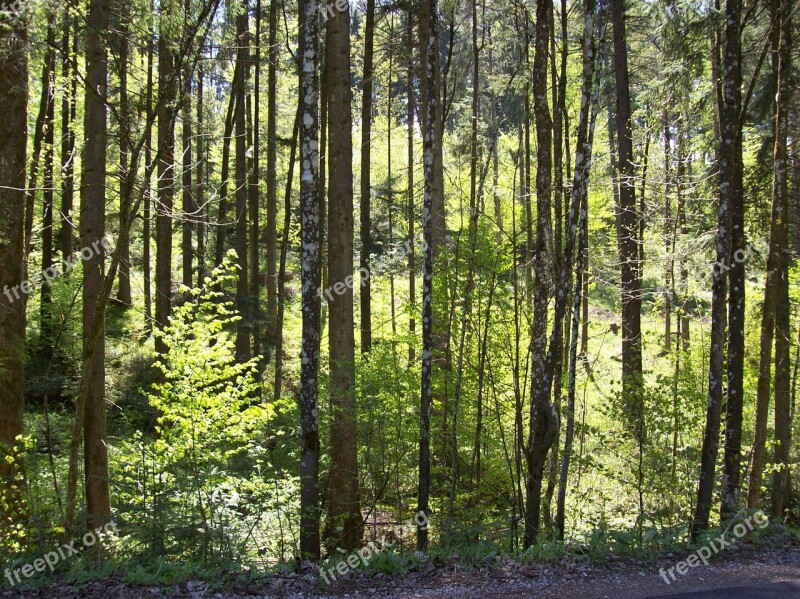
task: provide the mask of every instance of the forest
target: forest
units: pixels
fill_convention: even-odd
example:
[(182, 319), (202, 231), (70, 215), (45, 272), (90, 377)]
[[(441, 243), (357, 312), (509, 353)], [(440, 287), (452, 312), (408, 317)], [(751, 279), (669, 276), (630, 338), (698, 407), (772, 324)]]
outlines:
[(316, 572), (321, 588), (362, 575), (407, 575), (430, 567), (620, 559), (632, 556), (653, 560), (703, 546), (718, 533), (763, 520), (768, 526), (747, 538), (800, 537), (800, 485), (795, 413), (800, 357), (800, 17), (792, 0), (332, 0), (0, 0), (0, 286), (0, 561), (6, 586), (22, 589), (54, 579), (82, 583), (113, 575), (132, 585), (201, 579), (224, 585), (244, 577)]

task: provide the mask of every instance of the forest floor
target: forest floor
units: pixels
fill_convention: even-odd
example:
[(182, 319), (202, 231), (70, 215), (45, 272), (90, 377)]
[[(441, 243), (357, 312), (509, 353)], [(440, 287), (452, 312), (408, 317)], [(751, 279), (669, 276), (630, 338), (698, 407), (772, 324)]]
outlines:
[[(699, 565), (667, 584), (660, 572), (675, 566), (691, 554), (687, 552), (667, 554), (657, 561), (631, 558), (611, 558), (600, 564), (565, 559), (548, 564), (524, 563), (504, 558), (489, 566), (468, 569), (461, 567), (456, 556), (440, 567), (429, 566), (420, 571), (394, 575), (352, 573), (327, 587), (322, 584), (317, 571), (300, 574), (288, 573), (232, 586), (227, 590), (212, 589), (207, 582), (195, 581), (159, 586), (133, 586), (126, 584), (120, 574), (77, 587), (63, 581), (48, 583), (36, 589), (0, 591), (0, 598), (76, 598), (142, 599), (155, 598), (194, 599), (245, 599), (278, 597), (331, 599), (349, 597), (374, 597), (390, 599), (450, 599), (534, 597), (538, 598), (623, 599), (665, 596), (717, 589), (748, 587), (746, 591), (726, 591), (713, 597), (800, 597), (800, 541), (795, 537), (772, 538), (768, 544), (742, 543), (726, 549), (712, 559), (708, 566)], [(765, 589), (767, 583), (785, 583)]]

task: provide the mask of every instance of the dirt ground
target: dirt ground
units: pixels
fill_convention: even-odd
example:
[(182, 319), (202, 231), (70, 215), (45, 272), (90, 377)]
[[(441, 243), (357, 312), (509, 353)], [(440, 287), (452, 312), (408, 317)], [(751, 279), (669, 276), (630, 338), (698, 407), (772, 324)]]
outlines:
[[(311, 598), (376, 597), (390, 599), (422, 599), (523, 598), (632, 599), (787, 581), (795, 583), (770, 596), (800, 597), (800, 572), (800, 542), (793, 538), (773, 539), (769, 543), (756, 546), (746, 543), (727, 549), (714, 558), (708, 566), (697, 566), (668, 584), (660, 574), (660, 568), (669, 569), (685, 558), (689, 554), (671, 554), (656, 562), (627, 559), (612, 559), (602, 566), (565, 560), (551, 564), (528, 564), (505, 560), (488, 567), (467, 569), (461, 567), (457, 558), (438, 568), (431, 565), (423, 571), (394, 576), (351, 574), (326, 588), (315, 571), (277, 576), (222, 591), (212, 590), (207, 583), (195, 581), (164, 587), (132, 587), (123, 583), (119, 575), (78, 588), (57, 581), (37, 589), (0, 591), (0, 598), (30, 598), (66, 599), (81, 598), (138, 599), (159, 598), (192, 599)], [(729, 596), (741, 597), (760, 596), (754, 592)]]

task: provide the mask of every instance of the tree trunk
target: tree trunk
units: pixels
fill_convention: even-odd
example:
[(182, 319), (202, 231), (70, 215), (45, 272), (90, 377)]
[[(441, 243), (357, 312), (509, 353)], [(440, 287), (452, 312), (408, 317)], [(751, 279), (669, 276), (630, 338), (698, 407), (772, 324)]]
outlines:
[[(597, 52), (597, 40), (604, 40), (606, 21), (606, 11), (604, 3), (598, 16), (595, 0), (584, 0), (584, 28), (581, 106), (577, 134), (575, 167), (571, 209), (567, 232), (567, 245), (575, 244), (575, 282), (573, 290), (572, 319), (569, 352), (565, 439), (559, 475), (559, 486), (554, 527), (558, 538), (563, 541), (565, 530), (565, 513), (567, 484), (574, 432), (575, 400), (576, 389), (578, 338), (583, 300), (585, 271), (587, 255), (585, 251), (588, 230), (588, 184), (591, 162), (595, 124), (599, 106), (600, 74), (600, 60), (601, 52)], [(571, 263), (563, 263), (561, 281), (569, 285)], [(595, 37), (595, 18), (599, 21), (597, 37)], [(571, 258), (565, 248), (564, 255), (568, 262)]]
[[(120, 164), (119, 173), (120, 187), (124, 184), (129, 166), (129, 146), (128, 133), (125, 129), (130, 127), (130, 109), (128, 103), (128, 69), (129, 47), (128, 39), (130, 18), (126, 4), (121, 2), (120, 8), (122, 12), (120, 21), (119, 44), (119, 112), (126, 124), (119, 130), (119, 142)], [(121, 256), (118, 280), (118, 290), (116, 299), (119, 304), (126, 307), (132, 306), (132, 297), (130, 275), (130, 243), (126, 243), (124, 247), (120, 248)], [(120, 211), (120, 223), (126, 222), (128, 216)]]
[[(55, 50), (56, 46), (55, 25), (55, 14), (52, 10), (48, 12), (47, 32), (48, 50), (46, 58), (49, 64), (50, 77), (47, 83), (47, 107), (45, 116), (44, 153), (42, 230), (41, 234), (42, 246), (42, 259), (41, 268), (42, 272), (48, 272), (54, 266), (54, 240), (53, 229), (54, 221), (53, 212), (54, 208), (55, 132)], [(53, 356), (54, 329), (52, 315), (52, 285), (46, 280), (41, 284), (40, 297), (40, 346), (43, 358), (48, 359)]]
[(277, 326), (277, 282), (276, 278), (277, 262), (277, 164), (277, 66), (278, 54), (277, 37), (278, 15), (278, 1), (274, 0), (270, 2), (269, 17), (268, 51), (267, 148), (266, 191), (267, 214), (266, 233), (267, 311), (267, 342), (270, 349), (276, 346), (278, 333)]
[(708, 398), (705, 429), (701, 457), (701, 466), (695, 514), (691, 529), (691, 537), (696, 540), (701, 532), (708, 529), (711, 509), (715, 470), (718, 453), (724, 366), (724, 348), (727, 323), (726, 306), (727, 279), (726, 270), (731, 253), (730, 210), (736, 199), (737, 179), (739, 138), (738, 133), (741, 96), (740, 43), (740, 23), (741, 5), (740, 0), (727, 0), (726, 5), (726, 34), (724, 68), (724, 100), (720, 116), (722, 132), (720, 158), (720, 195), (718, 209), (718, 229), (716, 243), (716, 263), (713, 268), (711, 330)]
[(625, 413), (635, 437), (641, 442), (645, 436), (642, 408), (642, 378), (640, 256), (638, 235), (640, 218), (635, 199), (635, 187), (632, 139), (632, 129), (625, 21), (624, 0), (611, 0), (611, 11), (613, 23), (614, 63), (616, 89), (617, 139), (618, 152), (619, 198), (617, 209), (619, 227), (618, 234), (618, 246), (621, 274), (622, 320), (622, 393)]
[(326, 45), (326, 84), (328, 92), (329, 142), (328, 226), (329, 233), (328, 272), (335, 291), (341, 282), (345, 284), (344, 292), (328, 295), (329, 319), (329, 355), (331, 420), (330, 461), (326, 531), (326, 544), (332, 548), (357, 549), (362, 541), (363, 527), (359, 501), (359, 490), (355, 392), (355, 353), (353, 299), (353, 239), (354, 235), (352, 166), (353, 160), (350, 73), (350, 43), (349, 34), (350, 14), (349, 6), (327, 20)]
[[(105, 309), (97, 305), (104, 284), (105, 252), (104, 244), (105, 222), (107, 143), (106, 107), (107, 71), (107, 41), (103, 33), (109, 30), (110, 0), (91, 0), (89, 10), (86, 45), (87, 56), (84, 131), (87, 142), (84, 147), (81, 199), (80, 235), (82, 248), (92, 248), (91, 258), (83, 261), (83, 309), (84, 359), (91, 362), (85, 372), (90, 380), (85, 383), (87, 391), (84, 415), (84, 441), (86, 498), (89, 530), (103, 524), (111, 517), (105, 399), (105, 342), (102, 323), (105, 315)], [(100, 335), (94, 339), (89, 333), (100, 323)]]
[(252, 139), (252, 156), (249, 173), (248, 198), (250, 237), (249, 253), (250, 269), (250, 286), (249, 301), (252, 317), (253, 352), (258, 358), (261, 354), (262, 333), (261, 328), (261, 287), (259, 279), (260, 271), (260, 223), (259, 212), (260, 146), (260, 83), (261, 61), (260, 55), (261, 33), (261, 0), (256, 0), (254, 57), (252, 61), (254, 70), (254, 81), (252, 117), (250, 128)]
[[(174, 158), (174, 120), (172, 107), (176, 104), (176, 83), (174, 73), (174, 59), (171, 47), (171, 21), (175, 11), (174, 0), (167, 0), (161, 7), (158, 52), (159, 97), (157, 106), (158, 116), (158, 150), (159, 154), (157, 174), (158, 200), (156, 222), (156, 283), (155, 314), (156, 326), (162, 329), (167, 325), (171, 311), (172, 277), (172, 225), (175, 169)], [(156, 352), (160, 355), (166, 354), (167, 348), (160, 338), (156, 337)]]
[(0, 178), (3, 184), (0, 188), (0, 317), (0, 498), (0, 515), (5, 527), (24, 522), (24, 509), (19, 500), (24, 491), (24, 482), (18, 480), (20, 462), (9, 462), (9, 456), (23, 450), (17, 439), (23, 432), (25, 335), (26, 325), (25, 302), (18, 290), (26, 274), (24, 241), (25, 227), (25, 198), (27, 155), (28, 51), (28, 34), (24, 19), (13, 19), (11, 23), (0, 28), (0, 95), (5, 117), (0, 120)]
[(299, 53), (301, 57), (300, 94), (302, 103), (300, 172), (301, 196), (302, 329), (300, 409), (301, 437), (300, 475), (301, 487), (300, 553), (302, 559), (317, 561), (320, 555), (318, 480), (320, 446), (317, 411), (319, 346), (319, 285), (318, 268), (319, 246), (319, 213), (317, 184), (319, 163), (318, 142), (319, 79), (318, 0), (300, 0), (301, 30)]
[(62, 193), (59, 236), (62, 260), (72, 254), (74, 227), (71, 221), (74, 198), (75, 133), (74, 126), (76, 119), (77, 93), (77, 78), (74, 71), (74, 62), (77, 58), (77, 31), (72, 32), (72, 18), (69, 6), (64, 7), (63, 35), (61, 48), (62, 56), (62, 81), (70, 81), (69, 93), (64, 89), (61, 110), (61, 162), (62, 182), (61, 189)]
[[(183, 69), (182, 78), (181, 100), (182, 104), (181, 126), (182, 144), (182, 156), (181, 165), (182, 169), (181, 246), (182, 284), (188, 287), (192, 287), (193, 277), (193, 237), (196, 207), (193, 195), (192, 184), (192, 171), (193, 167), (192, 154), (192, 125), (191, 74), (190, 65), (185, 64)], [(185, 0), (187, 12), (189, 7), (189, 0)]]
[[(543, 474), (547, 453), (554, 442), (558, 424), (558, 416), (551, 401), (552, 382), (557, 352), (555, 341), (561, 338), (556, 329), (563, 324), (563, 308), (561, 320), (556, 312), (553, 328), (556, 334), (547, 348), (547, 329), (550, 263), (548, 253), (552, 245), (551, 235), (552, 175), (552, 122), (547, 101), (548, 51), (553, 0), (543, 0), (537, 4), (535, 50), (533, 68), (534, 111), (536, 124), (537, 156), (536, 193), (537, 197), (536, 244), (534, 259), (533, 317), (530, 348), (531, 370), (531, 399), (529, 419), (529, 434), (526, 455), (528, 468), (526, 486), (525, 548), (535, 544), (540, 528), (541, 494)], [(565, 289), (559, 289), (559, 299), (564, 291), (563, 303), (567, 300)]]
[(367, 0), (364, 45), (363, 85), (362, 107), (361, 164), (361, 197), (360, 220), (361, 250), (360, 254), (361, 282), (360, 300), (361, 312), (361, 351), (366, 354), (371, 350), (372, 340), (371, 296), (370, 258), (372, 249), (371, 220), (371, 185), (370, 181), (371, 167), (372, 100), (373, 90), (373, 48), (375, 9), (375, 0)]
[(248, 270), (248, 201), (246, 107), (246, 83), (248, 79), (249, 47), (249, 31), (248, 20), (249, 0), (242, 0), (243, 13), (236, 17), (237, 53), (236, 61), (238, 65), (236, 72), (238, 79), (234, 81), (233, 92), (236, 96), (236, 104), (234, 117), (235, 137), (235, 189), (236, 207), (235, 248), (239, 270), (237, 280), (237, 297), (236, 306), (241, 318), (237, 324), (235, 348), (237, 361), (242, 362), (247, 361), (251, 354), (250, 334), (251, 328), (251, 306), (249, 301)]
[(414, 58), (413, 6), (409, 5), (407, 17), (406, 48), (408, 60), (406, 78), (407, 112), (407, 203), (408, 237), (410, 243), (408, 255), (409, 289), (409, 303), (412, 308), (409, 313), (409, 331), (412, 341), (409, 345), (408, 356), (409, 364), (414, 362), (416, 355), (416, 348), (414, 339), (416, 332), (416, 291), (415, 218), (414, 161), (414, 125), (415, 121)]
[(775, 129), (773, 195), (773, 204), (779, 205), (777, 241), (779, 256), (776, 286), (775, 337), (775, 446), (773, 462), (776, 467), (773, 475), (772, 504), (773, 516), (782, 517), (789, 501), (791, 474), (790, 470), (791, 412), (790, 391), (791, 347), (789, 277), (790, 251), (788, 240), (789, 201), (788, 186), (788, 108), (791, 95), (790, 71), (791, 67), (791, 2), (785, 0), (773, 2), (773, 30), (778, 38), (778, 91), (775, 98)]
[[(432, 313), (434, 225), (433, 221), (434, 197), (437, 192), (437, 171), (435, 161), (437, 134), (437, 124), (440, 117), (440, 109), (436, 88), (436, 75), (438, 59), (437, 36), (438, 21), (437, 0), (423, 0), (420, 28), (424, 44), (422, 88), (424, 92), (422, 107), (424, 114), (422, 121), (424, 186), (423, 211), (424, 258), (422, 304), (422, 344), (419, 461), (417, 511), (427, 517), (431, 514), (429, 504), (431, 480), (430, 440), (431, 436), (430, 423), (432, 392), (432, 379), (433, 330)], [(428, 527), (417, 527), (417, 551), (428, 551)]]

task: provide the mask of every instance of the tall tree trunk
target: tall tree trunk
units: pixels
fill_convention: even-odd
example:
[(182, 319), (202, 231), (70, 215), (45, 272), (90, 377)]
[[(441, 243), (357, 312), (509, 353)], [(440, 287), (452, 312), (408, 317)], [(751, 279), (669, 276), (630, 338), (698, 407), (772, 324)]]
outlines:
[[(558, 416), (551, 401), (552, 381), (560, 337), (558, 327), (563, 326), (563, 310), (555, 315), (553, 325), (554, 337), (547, 348), (547, 327), (550, 265), (548, 253), (552, 245), (551, 235), (552, 179), (552, 122), (547, 101), (548, 51), (553, 0), (543, 0), (537, 4), (536, 20), (537, 24), (533, 71), (534, 111), (536, 124), (537, 152), (536, 194), (537, 198), (536, 245), (534, 259), (533, 317), (530, 348), (531, 370), (531, 399), (529, 419), (529, 434), (526, 455), (528, 468), (526, 486), (525, 547), (535, 544), (540, 528), (541, 494), (543, 474), (547, 453), (554, 442), (558, 424)], [(562, 304), (566, 303), (566, 289), (559, 289), (559, 298), (564, 295)]]
[[(153, 197), (152, 177), (147, 177), (144, 182), (143, 233), (143, 286), (146, 327), (149, 331), (153, 324), (153, 316), (151, 276), (151, 237)], [(155, 37), (156, 23), (154, 4), (155, 0), (151, 0), (151, 19), (147, 41), (147, 65), (146, 112), (148, 123), (152, 123), (153, 118), (154, 70)], [(148, 126), (145, 135), (145, 170), (151, 173), (152, 155), (152, 126)]]
[(27, 155), (28, 52), (28, 33), (24, 19), (14, 19), (0, 28), (0, 97), (5, 116), (0, 121), (0, 180), (3, 184), (0, 188), (0, 304), (0, 497), (0, 515), (5, 527), (24, 522), (24, 511), (19, 501), (25, 484), (18, 479), (20, 465), (18, 461), (11, 462), (8, 458), (22, 450), (17, 438), (23, 434), (25, 333), (26, 325), (25, 302), (18, 292), (26, 273), (24, 241), (25, 227), (25, 198)]
[(318, 481), (320, 444), (317, 407), (318, 403), (319, 323), (318, 294), (319, 220), (317, 180), (319, 164), (318, 141), (319, 79), (318, 75), (319, 55), (319, 4), (318, 0), (300, 0), (301, 28), (299, 53), (301, 57), (300, 94), (302, 103), (300, 175), (301, 189), (301, 253), (302, 275), (302, 330), (300, 407), (301, 441), (300, 470), (301, 487), (300, 558), (316, 561), (320, 555)]
[(197, 250), (197, 286), (202, 286), (206, 276), (206, 237), (207, 209), (205, 205), (205, 185), (206, 167), (208, 159), (207, 152), (208, 144), (204, 124), (204, 84), (205, 72), (201, 61), (198, 67), (197, 100), (196, 105), (196, 185), (195, 190), (196, 228)]
[(74, 227), (71, 220), (74, 200), (75, 134), (74, 125), (76, 118), (77, 96), (77, 76), (75, 76), (74, 62), (77, 58), (77, 31), (72, 32), (72, 17), (69, 6), (65, 6), (63, 17), (63, 33), (61, 49), (62, 55), (62, 78), (63, 82), (70, 81), (69, 92), (65, 89), (63, 93), (61, 112), (61, 165), (62, 181), (61, 190), (60, 229), (59, 233), (61, 254), (62, 259), (72, 255)]
[[(48, 51), (46, 59), (50, 64), (49, 68), (51, 75), (47, 83), (47, 108), (45, 118), (43, 186), (42, 251), (41, 272), (49, 272), (54, 263), (54, 219), (53, 215), (54, 205), (55, 135), (55, 53), (56, 43), (55, 26), (55, 14), (52, 10), (48, 12), (47, 33)], [(40, 347), (44, 358), (48, 359), (53, 355), (54, 329), (52, 315), (52, 288), (50, 283), (46, 280), (42, 282), (40, 298)]]
[(668, 109), (663, 110), (664, 156), (664, 225), (663, 229), (664, 235), (665, 253), (667, 257), (664, 273), (663, 309), (664, 313), (664, 350), (668, 352), (672, 349), (671, 339), (672, 335), (672, 299), (671, 291), (673, 286), (672, 275), (674, 268), (674, 257), (671, 249), (673, 245), (672, 240), (673, 227), (672, 222), (671, 194), (674, 184), (672, 173), (671, 135)]
[(237, 361), (242, 362), (248, 360), (251, 354), (250, 334), (251, 328), (251, 306), (249, 301), (248, 270), (248, 203), (246, 107), (246, 86), (248, 78), (249, 50), (248, 0), (242, 0), (243, 13), (236, 17), (237, 57), (238, 68), (235, 73), (239, 76), (233, 86), (233, 92), (236, 96), (236, 104), (234, 117), (235, 139), (235, 190), (236, 206), (235, 248), (239, 270), (237, 280), (237, 309), (241, 317), (237, 325), (235, 348)]
[[(558, 539), (563, 541), (565, 530), (566, 494), (574, 431), (575, 404), (579, 324), (581, 317), (582, 296), (585, 291), (584, 281), (587, 255), (586, 250), (588, 227), (588, 186), (595, 126), (599, 105), (600, 75), (600, 54), (597, 50), (596, 40), (604, 40), (606, 21), (606, 9), (604, 3), (598, 16), (595, 0), (584, 0), (584, 29), (581, 107), (578, 124), (574, 181), (572, 189), (572, 203), (567, 232), (567, 244), (573, 244), (577, 234), (575, 249), (575, 276), (570, 333), (565, 438), (559, 474), (559, 486), (554, 527)], [(569, 285), (570, 263), (564, 263), (560, 281)], [(598, 31), (595, 35), (595, 18), (599, 21)], [(565, 248), (564, 256), (569, 262), (570, 256)]]
[(775, 445), (773, 462), (776, 467), (773, 476), (772, 501), (772, 511), (775, 516), (782, 517), (789, 501), (791, 475), (790, 466), (791, 418), (790, 385), (791, 349), (789, 279), (790, 250), (788, 240), (789, 201), (788, 186), (788, 117), (792, 91), (790, 79), (791, 67), (791, 3), (787, 0), (773, 1), (773, 30), (778, 37), (778, 89), (775, 99), (775, 129), (773, 195), (773, 204), (779, 205), (777, 241), (779, 256), (776, 286), (775, 337)]
[(611, 13), (613, 22), (614, 64), (616, 87), (616, 99), (619, 188), (619, 201), (617, 206), (618, 224), (618, 246), (621, 275), (622, 321), (622, 393), (626, 416), (637, 439), (641, 442), (645, 435), (642, 409), (642, 378), (640, 253), (638, 245), (639, 217), (635, 197), (635, 187), (632, 136), (632, 129), (625, 21), (624, 0), (611, 0)]
[(731, 207), (737, 202), (735, 195), (741, 192), (741, 185), (737, 183), (739, 136), (739, 118), (741, 101), (740, 36), (741, 0), (727, 0), (726, 5), (726, 33), (724, 67), (724, 99), (720, 116), (722, 132), (720, 158), (720, 187), (718, 211), (718, 229), (716, 243), (716, 263), (713, 268), (709, 380), (706, 422), (701, 457), (701, 467), (696, 506), (691, 532), (692, 538), (697, 539), (701, 532), (708, 529), (712, 502), (715, 470), (718, 453), (725, 356), (724, 350), (727, 321), (726, 309), (727, 281), (726, 270), (731, 253)]
[[(155, 316), (156, 326), (162, 329), (167, 325), (171, 311), (172, 275), (172, 225), (175, 171), (174, 156), (174, 124), (173, 107), (177, 99), (174, 60), (172, 49), (172, 21), (175, 11), (174, 0), (165, 0), (160, 9), (158, 53), (158, 66), (159, 96), (157, 105), (158, 139), (157, 199), (156, 234), (156, 281)], [(156, 337), (156, 352), (160, 355), (166, 354), (167, 349), (161, 337)]]
[[(121, 16), (119, 38), (119, 111), (126, 124), (119, 130), (119, 142), (120, 164), (119, 174), (120, 186), (124, 184), (129, 166), (129, 147), (128, 132), (131, 113), (128, 103), (128, 68), (129, 48), (128, 37), (129, 33), (128, 26), (130, 19), (128, 8), (124, 2), (120, 4)], [(119, 304), (126, 307), (132, 306), (132, 297), (130, 275), (130, 243), (126, 243), (120, 250), (121, 254), (118, 282), (118, 290), (116, 299)], [(127, 215), (120, 211), (120, 226), (127, 221)]]
[(250, 296), (249, 301), (251, 306), (253, 342), (253, 354), (260, 357), (261, 351), (262, 334), (261, 327), (261, 287), (259, 279), (260, 271), (260, 224), (259, 211), (260, 147), (260, 118), (261, 28), (261, 0), (256, 0), (254, 56), (252, 60), (254, 71), (253, 109), (252, 119), (250, 127), (252, 139), (252, 157), (249, 174), (248, 195), (250, 238), (249, 254), (250, 268)]
[[(218, 267), (222, 264), (225, 254), (225, 244), (229, 228), (227, 223), (228, 215), (228, 196), (230, 169), (230, 148), (234, 125), (234, 114), (236, 109), (237, 95), (233, 90), (229, 99), (226, 115), (223, 134), (221, 167), (218, 215), (215, 248), (214, 266)], [(237, 63), (233, 80), (238, 81), (238, 69), (242, 66)]]
[(414, 60), (413, 6), (409, 4), (407, 13), (406, 48), (408, 60), (406, 78), (407, 115), (407, 211), (409, 248), (408, 257), (409, 287), (409, 303), (412, 309), (409, 313), (409, 331), (412, 341), (409, 345), (409, 351), (408, 355), (409, 363), (413, 363), (416, 355), (416, 347), (414, 339), (416, 332), (416, 291), (415, 218), (414, 161), (414, 125), (415, 121)]
[(335, 289), (340, 282), (345, 283), (345, 290), (328, 297), (330, 325), (329, 330), (329, 355), (331, 420), (330, 461), (326, 542), (330, 547), (354, 550), (361, 545), (363, 529), (359, 498), (357, 419), (355, 396), (355, 353), (353, 299), (353, 239), (354, 235), (352, 166), (353, 162), (352, 125), (350, 79), (350, 42), (349, 35), (350, 13), (349, 6), (327, 20), (326, 45), (326, 84), (328, 92), (329, 140), (328, 228), (329, 232), (328, 272)]
[[(437, 35), (438, 20), (437, 9), (437, 0), (423, 0), (421, 19), (421, 38), (424, 42), (422, 87), (424, 94), (422, 101), (424, 193), (423, 206), (423, 233), (425, 242), (422, 299), (422, 344), (419, 460), (417, 512), (430, 516), (431, 457), (430, 452), (430, 423), (432, 392), (433, 320), (432, 315), (434, 225), (433, 221), (434, 197), (437, 192), (437, 171), (435, 161), (437, 134), (437, 124), (440, 117), (440, 109), (436, 88), (436, 76), (438, 60)], [(417, 527), (417, 550), (428, 551), (428, 527)]]
[(366, 354), (371, 350), (372, 340), (371, 295), (370, 258), (372, 250), (371, 219), (371, 156), (373, 73), (373, 49), (375, 10), (375, 0), (367, 0), (364, 45), (362, 113), (361, 158), (361, 192), (360, 223), (361, 247), (360, 258), (361, 288), (360, 295), (361, 317), (361, 351)]
[[(105, 398), (105, 341), (102, 322), (106, 312), (97, 305), (104, 284), (105, 252), (104, 244), (105, 220), (107, 145), (106, 101), (107, 77), (107, 41), (103, 33), (109, 30), (110, 0), (91, 0), (89, 8), (86, 47), (87, 56), (84, 131), (87, 142), (84, 147), (81, 199), (80, 235), (82, 248), (92, 248), (91, 258), (83, 261), (83, 312), (84, 356), (90, 363), (86, 373), (91, 379), (85, 383), (87, 390), (84, 417), (84, 464), (88, 525), (92, 529), (103, 524), (111, 517)], [(89, 334), (99, 321), (100, 335), (95, 339)]]
[[(193, 137), (192, 128), (192, 109), (191, 92), (192, 76), (190, 64), (185, 64), (182, 72), (181, 99), (182, 110), (181, 119), (182, 153), (181, 165), (182, 169), (181, 244), (181, 258), (182, 284), (188, 287), (192, 287), (193, 277), (193, 237), (196, 208), (192, 190), (193, 182), (192, 170), (193, 166), (192, 141)], [(184, 0), (187, 13), (189, 9), (189, 0)]]
[(278, 15), (278, 0), (270, 1), (269, 18), (268, 49), (267, 134), (266, 196), (267, 210), (266, 236), (267, 310), (267, 342), (271, 351), (276, 345), (278, 333), (277, 328), (277, 281), (276, 277), (277, 263), (277, 164), (277, 68), (278, 52), (277, 37)]

